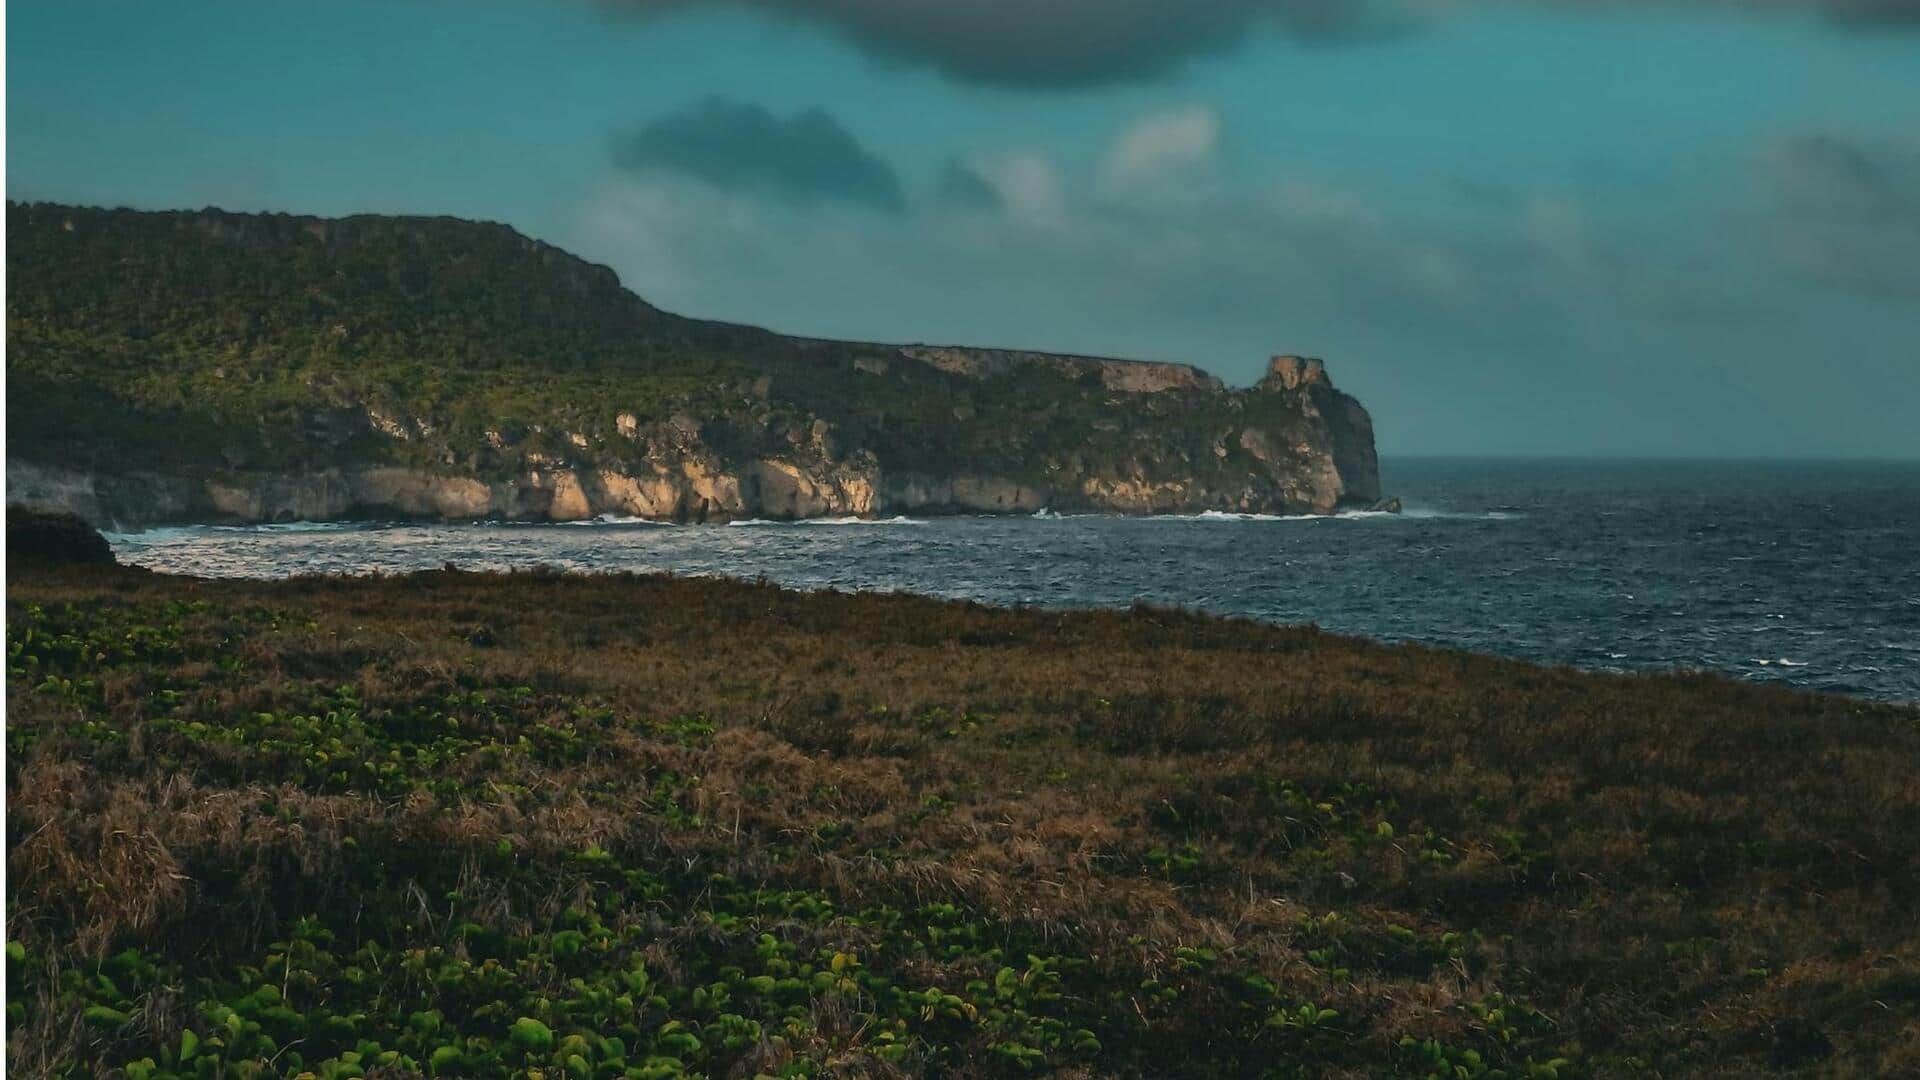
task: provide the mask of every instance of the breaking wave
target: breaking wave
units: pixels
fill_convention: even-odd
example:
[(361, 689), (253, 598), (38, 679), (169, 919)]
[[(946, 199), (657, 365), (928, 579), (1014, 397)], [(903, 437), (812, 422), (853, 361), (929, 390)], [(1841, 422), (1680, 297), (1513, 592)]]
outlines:
[(898, 516), (887, 518), (866, 518), (855, 516), (843, 516), (826, 518), (806, 518), (786, 520), (753, 518), (726, 522), (729, 527), (757, 527), (780, 526), (794, 527), (815, 526), (924, 526), (927, 520)]

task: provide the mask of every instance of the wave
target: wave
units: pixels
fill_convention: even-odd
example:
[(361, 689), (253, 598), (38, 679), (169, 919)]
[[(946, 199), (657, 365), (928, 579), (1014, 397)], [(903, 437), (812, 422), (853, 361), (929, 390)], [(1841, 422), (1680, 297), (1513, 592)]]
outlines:
[(1310, 521), (1325, 520), (1328, 515), (1302, 514), (1282, 515), (1261, 513), (1208, 510), (1193, 514), (1176, 514), (1154, 515), (1155, 519), (1178, 521)]
[(1523, 512), (1510, 509), (1492, 509), (1481, 511), (1458, 511), (1416, 506), (1405, 506), (1397, 515), (1379, 511), (1356, 511), (1344, 513), (1338, 516), (1378, 516), (1383, 515), (1418, 520), (1472, 520), (1499, 521), (1524, 519), (1527, 515)]
[(198, 537), (206, 534), (208, 527), (197, 525), (165, 526), (131, 530), (102, 530), (102, 535), (111, 545), (164, 543), (168, 541)]
[(243, 525), (217, 525), (205, 526), (209, 531), (247, 533), (296, 533), (348, 531), (380, 527), (385, 523), (356, 521), (323, 521), (301, 520), (297, 521)]
[(285, 534), (337, 532), (386, 528), (386, 523), (358, 521), (302, 521), (239, 525), (201, 524), (160, 526), (129, 530), (102, 530), (102, 535), (112, 543), (149, 544), (216, 534)]
[[(1280, 514), (1210, 510), (1189, 514), (1171, 514), (1151, 515), (1154, 519), (1181, 521), (1248, 521), (1267, 522), (1397, 520), (1467, 520), (1496, 521), (1518, 519), (1526, 515), (1508, 511), (1460, 512), (1423, 508), (1408, 508), (1401, 511), (1377, 510), (1344, 510), (1329, 514)], [(1117, 515), (1086, 515), (1091, 516), (1121, 516)]]
[(855, 516), (830, 517), (783, 520), (754, 518), (729, 521), (727, 527), (810, 526), (922, 526), (929, 523), (924, 520), (910, 518), (902, 515), (889, 518), (866, 518)]
[(1750, 663), (1755, 663), (1763, 667), (1777, 666), (1791, 668), (1808, 667), (1809, 663), (1796, 661), (1784, 658), (1771, 659), (1759, 658), (1749, 658)]
[(673, 522), (636, 516), (604, 513), (590, 518), (556, 523), (562, 525), (578, 527), (585, 526), (634, 526), (673, 527)]
[[(258, 534), (315, 533), (389, 529), (404, 524), (397, 521), (302, 521), (245, 525), (220, 525), (202, 524), (102, 531), (111, 543), (147, 544), (215, 533)], [(1403, 519), (1508, 520), (1526, 516), (1509, 511), (1461, 512), (1411, 507), (1399, 512), (1379, 510), (1346, 510), (1331, 514), (1282, 514), (1209, 510), (1188, 514), (1145, 514), (1148, 520), (1224, 522), (1305, 522), (1329, 520), (1394, 520)], [(728, 527), (809, 526), (925, 526), (930, 520), (899, 515), (886, 518), (848, 516), (790, 519), (751, 518), (727, 521)], [(681, 523), (629, 515), (605, 513), (589, 518), (563, 522), (480, 520), (467, 523), (474, 527), (591, 527), (600, 526), (673, 528)], [(1030, 519), (1047, 521), (1090, 518), (1135, 519), (1136, 515), (1104, 513), (1062, 513), (1047, 507), (1030, 514)], [(448, 523), (419, 522), (429, 526)]]

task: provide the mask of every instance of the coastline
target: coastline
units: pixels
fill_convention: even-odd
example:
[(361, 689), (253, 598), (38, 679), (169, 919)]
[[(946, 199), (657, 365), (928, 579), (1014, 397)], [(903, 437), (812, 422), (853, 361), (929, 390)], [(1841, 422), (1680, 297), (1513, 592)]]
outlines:
[(366, 522), (467, 523), (479, 521), (562, 524), (612, 517), (677, 524), (977, 515), (1029, 516), (1046, 513), (1095, 513), (1128, 516), (1225, 513), (1333, 515), (1341, 512), (1398, 510), (1397, 498), (1363, 497), (1316, 493), (1298, 500), (1268, 492), (1205, 490), (1180, 481), (1105, 484), (1071, 488), (990, 475), (882, 475), (875, 470), (810, 478), (781, 460), (756, 461), (730, 470), (687, 467), (635, 476), (623, 472), (542, 468), (511, 478), (487, 479), (398, 468), (331, 469), (295, 474), (247, 474), (202, 478), (143, 473), (98, 474), (10, 459), (7, 479), (10, 500), (39, 510), (70, 513), (116, 531), (174, 525), (270, 525), (303, 522)]
[(1912, 655), (1915, 607), (1902, 535), (1911, 533), (1919, 472), (1747, 470), (1734, 466), (1644, 470), (1523, 463), (1395, 467), (1395, 491), (1409, 497), (1403, 513), (1315, 515), (966, 515), (670, 525), (625, 519), (568, 523), (340, 523), (176, 528), (115, 535), (124, 559), (159, 571), (270, 578), (296, 571), (398, 573), (444, 565), (501, 570), (543, 564), (580, 572), (629, 571), (762, 577), (796, 587), (898, 590), (992, 603), (1068, 608), (1125, 607), (1138, 599), (1285, 624), (1307, 623), (1384, 640), (1421, 642), (1602, 671), (1717, 670), (1742, 678), (1893, 700), (1920, 701)]

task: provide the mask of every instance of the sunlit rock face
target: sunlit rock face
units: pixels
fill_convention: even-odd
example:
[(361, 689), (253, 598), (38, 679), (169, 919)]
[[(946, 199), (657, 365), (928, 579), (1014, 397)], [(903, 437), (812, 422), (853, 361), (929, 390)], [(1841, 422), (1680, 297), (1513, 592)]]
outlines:
[(1292, 391), (1306, 385), (1327, 384), (1324, 362), (1317, 358), (1307, 358), (1290, 355), (1281, 355), (1270, 358), (1268, 372), (1261, 384), (1263, 388)]

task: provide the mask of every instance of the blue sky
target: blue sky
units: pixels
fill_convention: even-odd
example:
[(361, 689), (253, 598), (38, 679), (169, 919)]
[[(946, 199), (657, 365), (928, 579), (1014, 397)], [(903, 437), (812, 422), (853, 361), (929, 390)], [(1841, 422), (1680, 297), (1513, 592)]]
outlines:
[(61, 0), (8, 6), (8, 197), (165, 208), (450, 214), (503, 221), (613, 267), (642, 296), (674, 310), (826, 336), (1024, 346), (1194, 362), (1245, 383), (1274, 351), (1315, 354), (1374, 411), (1383, 452), (1920, 457), (1920, 5), (1899, 0), (1805, 3), (1408, 0), (1368, 9), (1313, 0), (1027, 0), (751, 0), (410, 0), (247, 3)]

